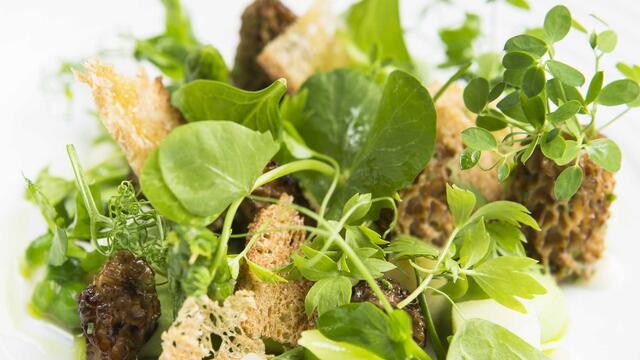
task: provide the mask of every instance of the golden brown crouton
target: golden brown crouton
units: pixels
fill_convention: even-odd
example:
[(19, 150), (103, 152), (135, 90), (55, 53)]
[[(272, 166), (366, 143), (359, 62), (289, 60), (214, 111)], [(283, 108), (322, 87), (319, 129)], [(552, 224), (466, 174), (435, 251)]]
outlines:
[(146, 158), (173, 129), (180, 124), (181, 120), (179, 113), (171, 106), (169, 96), (159, 77), (151, 82), (143, 68), (140, 69), (135, 78), (129, 78), (116, 73), (112, 66), (96, 61), (86, 62), (84, 71), (75, 73), (77, 78), (91, 87), (99, 115), (106, 128), (123, 150), (133, 171), (139, 175)]
[[(309, 323), (305, 314), (304, 301), (311, 283), (303, 279), (299, 280), (273, 284), (261, 282), (255, 275), (245, 267), (243, 271), (243, 275), (239, 281), (239, 288), (249, 290), (255, 294), (257, 307), (249, 311), (248, 318), (242, 325), (249, 336), (258, 337), (266, 337), (284, 344), (295, 345), (302, 331), (309, 329)], [(279, 228), (304, 225), (303, 219), (297, 212), (289, 206), (293, 200), (291, 196), (283, 194), (278, 204), (270, 205), (259, 212), (254, 221), (249, 227), (249, 232), (264, 231), (255, 241), (246, 258), (259, 265), (272, 270), (290, 263), (291, 256), (299, 247), (305, 239), (305, 232), (301, 230), (290, 230), (274, 231)]]
[[(492, 202), (502, 196), (502, 187), (497, 179), (496, 170), (484, 171), (478, 168), (460, 171), (459, 157), (464, 148), (460, 133), (466, 128), (474, 126), (474, 122), (466, 110), (462, 100), (462, 88), (452, 85), (440, 98), (436, 104), (437, 118), (436, 144), (434, 154), (424, 171), (417, 177), (414, 183), (401, 191), (400, 196), (403, 201), (398, 204), (398, 227), (401, 233), (410, 234), (441, 246), (453, 229), (453, 219), (450, 215), (446, 200), (446, 183), (454, 183), (473, 190)], [(480, 161), (488, 167), (492, 160), (486, 153)]]
[(312, 8), (295, 22), (287, 28), (285, 32), (267, 45), (258, 57), (258, 62), (272, 79), (285, 78), (290, 92), (295, 92), (303, 82), (318, 70), (328, 70), (347, 65), (349, 60), (342, 42), (335, 40), (335, 33), (339, 22), (336, 15), (331, 11), (330, 4), (327, 0), (317, 0)]
[[(226, 299), (222, 306), (205, 295), (198, 298), (192, 297), (187, 298), (180, 310), (172, 326), (162, 334), (162, 353), (159, 360), (185, 360), (209, 358), (216, 359), (241, 359), (250, 354), (254, 354), (261, 358), (266, 358), (264, 344), (260, 338), (249, 336), (242, 330), (240, 323), (246, 320), (249, 310), (255, 310), (256, 303), (252, 293), (247, 291), (238, 291)], [(216, 336), (221, 342), (217, 348), (214, 344)]]
[(296, 20), (296, 15), (278, 0), (256, 0), (244, 10), (242, 17), (242, 23), (240, 31), (240, 41), (237, 48), (234, 67), (231, 74), (234, 84), (239, 87), (246, 90), (259, 90), (269, 85), (272, 81), (256, 60), (259, 54), (268, 43), (285, 31), (286, 28)]

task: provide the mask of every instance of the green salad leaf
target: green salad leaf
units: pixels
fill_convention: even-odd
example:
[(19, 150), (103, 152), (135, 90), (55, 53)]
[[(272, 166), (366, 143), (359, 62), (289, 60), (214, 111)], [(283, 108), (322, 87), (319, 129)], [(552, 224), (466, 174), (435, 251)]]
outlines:
[(210, 45), (205, 45), (191, 51), (185, 60), (185, 82), (191, 82), (197, 80), (211, 80), (215, 81), (228, 82), (229, 78), (228, 69), (221, 55), (217, 49)]
[(275, 138), (279, 137), (281, 126), (279, 103), (287, 90), (286, 81), (283, 79), (275, 81), (272, 85), (262, 90), (253, 92), (240, 89), (219, 81), (205, 80), (196, 80), (178, 88), (172, 96), (172, 102), (180, 111), (187, 121), (192, 122), (208, 120), (227, 120), (241, 124), (251, 129), (263, 132), (270, 131)]
[(498, 325), (482, 319), (470, 319), (465, 321), (453, 337), (449, 349), (447, 356), (447, 360), (479, 359), (528, 359), (533, 360), (537, 359), (541, 360), (548, 359), (543, 353), (526, 342), (508, 330)]
[[(329, 215), (336, 216), (344, 203), (356, 193), (371, 193), (374, 197), (387, 196), (411, 183), (430, 159), (434, 147), (436, 115), (432, 99), (426, 89), (412, 76), (402, 71), (394, 71), (388, 78), (379, 101), (379, 105), (375, 106), (378, 92), (373, 81), (367, 82), (366, 78), (352, 70), (339, 70), (324, 74), (316, 75), (303, 84), (302, 88), (306, 94), (306, 103), (296, 128), (307, 145), (315, 151), (332, 156), (339, 164), (342, 172), (337, 191), (329, 209)], [(323, 197), (329, 186), (328, 181), (317, 181), (317, 177), (299, 173), (302, 184), (318, 202)], [(306, 125), (320, 131), (305, 130)], [(354, 93), (352, 86), (364, 92)], [(339, 105), (325, 106), (332, 101)]]
[[(259, 133), (230, 121), (200, 121), (176, 128), (164, 141), (157, 150), (159, 173), (152, 162), (145, 164), (141, 178), (141, 187), (151, 202), (163, 215), (175, 221), (210, 219), (218, 216), (230, 203), (251, 193), (256, 180), (279, 147), (274, 141), (269, 133)], [(178, 199), (177, 203), (172, 203), (173, 198)], [(237, 139), (244, 139), (241, 144)]]
[[(303, 332), (298, 342), (302, 346), (308, 350), (318, 359), (361, 360), (359, 359), (382, 360), (384, 359), (363, 348), (354, 345), (348, 342), (335, 341), (330, 339), (325, 336), (318, 330), (309, 330)], [(302, 354), (302, 359), (308, 359), (307, 354)], [(301, 359), (299, 356), (293, 359)], [(281, 358), (284, 360), (290, 358)], [(280, 360), (280, 357), (275, 358)]]
[(398, 66), (408, 69), (412, 66), (412, 60), (405, 44), (402, 26), (400, 21), (399, 0), (361, 0), (350, 7), (346, 15), (347, 33), (349, 38), (362, 53), (367, 54), (376, 53), (378, 59), (383, 61), (390, 60)]

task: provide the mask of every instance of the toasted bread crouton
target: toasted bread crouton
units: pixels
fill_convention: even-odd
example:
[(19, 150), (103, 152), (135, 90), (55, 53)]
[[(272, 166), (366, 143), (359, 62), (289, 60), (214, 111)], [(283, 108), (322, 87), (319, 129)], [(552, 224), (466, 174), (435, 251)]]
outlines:
[(329, 2), (325, 0), (317, 0), (312, 8), (295, 22), (281, 35), (267, 45), (258, 57), (258, 62), (272, 79), (286, 78), (290, 92), (295, 92), (305, 80), (319, 70), (329, 70), (350, 64), (346, 51), (341, 41), (336, 41), (335, 34), (339, 21), (337, 17), (331, 10)]
[[(248, 318), (242, 325), (249, 336), (258, 337), (266, 337), (284, 344), (295, 345), (302, 332), (310, 327), (305, 312), (304, 299), (312, 283), (304, 279), (282, 283), (271, 284), (262, 282), (249, 270), (245, 267), (243, 271), (243, 275), (239, 282), (239, 288), (254, 291), (257, 307), (249, 311)], [(279, 228), (295, 226), (302, 226), (304, 222), (301, 216), (289, 206), (293, 199), (290, 195), (283, 194), (278, 204), (270, 205), (259, 212), (254, 221), (249, 227), (249, 232), (261, 231), (265, 232), (256, 239), (252, 247), (247, 254), (247, 258), (258, 265), (270, 269), (275, 269), (290, 263), (291, 256), (299, 247), (305, 239), (305, 232), (301, 230), (290, 230), (274, 231)]]
[(106, 128), (123, 150), (133, 171), (139, 175), (146, 158), (173, 129), (180, 124), (181, 120), (179, 113), (171, 106), (169, 96), (159, 77), (151, 82), (143, 68), (140, 69), (135, 78), (129, 78), (116, 73), (112, 66), (96, 61), (91, 61), (85, 64), (85, 70), (75, 74), (77, 78), (91, 87), (99, 115)]
[[(469, 170), (461, 170), (459, 161), (460, 155), (464, 148), (460, 133), (466, 128), (474, 126), (474, 122), (466, 110), (462, 100), (462, 89), (457, 86), (451, 86), (440, 98), (436, 104), (437, 120), (436, 141), (434, 155), (423, 172), (419, 174), (414, 183), (401, 191), (400, 195), (403, 201), (398, 204), (398, 228), (401, 233), (415, 236), (438, 245), (442, 245), (453, 229), (454, 225), (446, 200), (446, 185), (454, 183), (466, 188), (471, 189), (489, 201), (498, 200), (502, 195), (502, 187), (497, 178), (496, 170), (484, 171), (476, 167)], [(493, 160), (489, 154), (483, 154), (481, 161), (485, 167), (489, 167)]]
[(244, 11), (241, 18), (240, 41), (237, 48), (234, 65), (231, 75), (235, 85), (246, 90), (259, 90), (271, 84), (271, 79), (257, 62), (257, 57), (267, 44), (285, 31), (297, 18), (293, 12), (278, 0), (254, 0)]
[[(247, 319), (249, 310), (255, 310), (256, 303), (252, 293), (247, 291), (238, 291), (226, 299), (222, 306), (205, 295), (197, 298), (193, 297), (187, 298), (180, 310), (172, 326), (162, 334), (162, 353), (159, 360), (179, 360), (211, 358), (216, 359), (242, 359), (251, 355), (255, 358), (266, 359), (264, 342), (259, 338), (247, 335), (242, 329), (240, 324)], [(214, 345), (216, 337), (221, 341), (219, 347)]]

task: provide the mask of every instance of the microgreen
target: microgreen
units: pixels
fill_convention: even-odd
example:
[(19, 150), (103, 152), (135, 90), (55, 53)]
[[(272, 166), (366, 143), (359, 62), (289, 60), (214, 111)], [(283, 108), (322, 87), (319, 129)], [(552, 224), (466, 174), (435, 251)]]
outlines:
[[(625, 114), (628, 109), (598, 129), (596, 125), (598, 106), (634, 105), (640, 95), (640, 87), (631, 67), (624, 65), (619, 66), (627, 78), (604, 83), (604, 73), (600, 68), (600, 57), (613, 51), (617, 43), (615, 32), (610, 29), (598, 33), (592, 32), (589, 40), (595, 59), (595, 70), (592, 76), (584, 75), (580, 70), (557, 59), (555, 45), (563, 40), (573, 28), (582, 31), (566, 7), (559, 5), (547, 12), (542, 30), (513, 36), (505, 44), (502, 62), (505, 67), (502, 80), (508, 86), (503, 86), (488, 94), (489, 79), (478, 77), (471, 80), (465, 89), (464, 96), (466, 108), (477, 114), (477, 127), (463, 131), (463, 140), (467, 148), (461, 159), (462, 169), (468, 169), (479, 164), (474, 159), (480, 157), (481, 152), (492, 152), (498, 156), (492, 167), (498, 167), (498, 176), (501, 181), (505, 181), (514, 167), (526, 162), (538, 148), (545, 157), (552, 160), (559, 166), (568, 166), (557, 177), (553, 193), (558, 200), (569, 200), (581, 186), (583, 176), (579, 160), (586, 156), (608, 171), (618, 171), (621, 159), (619, 147), (611, 140), (601, 138), (599, 131)], [(509, 133), (497, 139), (489, 132), (508, 127)], [(498, 101), (495, 109), (490, 103), (494, 99)]]

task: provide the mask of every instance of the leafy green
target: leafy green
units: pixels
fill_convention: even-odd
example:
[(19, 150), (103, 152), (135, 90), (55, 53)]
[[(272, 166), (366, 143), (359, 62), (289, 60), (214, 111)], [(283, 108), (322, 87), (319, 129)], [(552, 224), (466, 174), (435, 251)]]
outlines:
[(465, 321), (455, 334), (452, 339), (447, 356), (447, 360), (477, 359), (538, 359), (543, 360), (547, 358), (544, 354), (508, 330), (498, 325), (482, 319), (470, 319)]
[(558, 61), (554, 60), (549, 60), (547, 63), (550, 72), (559, 80), (566, 85), (571, 86), (578, 87), (583, 85), (585, 81), (584, 77), (579, 71), (572, 67), (568, 65)]
[(461, 133), (462, 140), (467, 147), (477, 150), (482, 151), (492, 150), (496, 148), (498, 144), (493, 135), (488, 131), (482, 128), (475, 127), (466, 129)]
[(318, 318), (317, 326), (319, 331), (329, 339), (340, 342), (346, 342), (366, 349), (384, 359), (405, 359), (409, 358), (424, 359), (431, 359), (413, 340), (412, 335), (411, 322), (406, 313), (400, 310), (394, 310), (389, 316), (369, 302), (364, 302), (345, 305), (326, 312)]
[(392, 254), (392, 259), (397, 260), (418, 257), (427, 257), (434, 258), (438, 256), (439, 252), (435, 246), (417, 238), (407, 235), (399, 235), (385, 248), (385, 252)]
[(463, 96), (464, 102), (468, 109), (474, 113), (478, 113), (483, 110), (486, 105), (487, 105), (490, 88), (489, 87), (489, 83), (486, 79), (482, 78), (476, 78), (471, 80), (464, 90)]
[[(200, 121), (176, 128), (164, 141), (158, 149), (159, 174), (148, 162), (143, 169), (141, 184), (143, 190), (153, 205), (164, 215), (173, 220), (182, 222), (191, 218), (208, 218), (217, 216), (233, 201), (250, 194), (256, 180), (268, 162), (278, 150), (278, 146), (272, 139), (270, 134), (260, 134), (235, 123), (224, 121)], [(180, 206), (175, 207), (169, 202), (175, 196)], [(235, 139), (244, 139), (240, 145)]]
[[(344, 203), (356, 193), (371, 193), (374, 197), (387, 196), (411, 183), (430, 158), (434, 147), (436, 114), (430, 95), (416, 79), (403, 71), (394, 71), (389, 76), (377, 107), (376, 92), (373, 83), (366, 85), (365, 79), (346, 70), (339, 70), (327, 74), (316, 75), (303, 84), (302, 89), (306, 89), (306, 106), (296, 128), (307, 145), (315, 151), (332, 156), (340, 164), (341, 176), (338, 188), (332, 200), (328, 215), (336, 216)], [(302, 184), (319, 203), (330, 185), (325, 181), (318, 181), (317, 177), (299, 173)], [(330, 107), (328, 114), (326, 104), (342, 97), (349, 102)], [(348, 93), (358, 94), (360, 101), (356, 101), (350, 96), (344, 97)], [(361, 93), (352, 91), (351, 84), (366, 91)], [(322, 129), (318, 132), (305, 130), (306, 126)], [(319, 122), (315, 116), (319, 116), (326, 121)], [(333, 137), (336, 133), (341, 134), (338, 138)], [(346, 87), (346, 92), (337, 92)], [(345, 129), (335, 131), (331, 129)]]
[(467, 13), (464, 21), (458, 28), (443, 28), (439, 30), (439, 35), (441, 40), (445, 46), (445, 53), (447, 57), (447, 61), (440, 66), (446, 67), (462, 65), (472, 60), (474, 55), (473, 46), (474, 41), (479, 37), (481, 32), (480, 23), (480, 19), (478, 15)]
[(349, 303), (351, 298), (352, 288), (351, 280), (344, 276), (336, 276), (321, 279), (315, 283), (310, 289), (305, 299), (305, 313), (310, 317), (317, 308), (319, 316), (332, 309)]
[(347, 33), (348, 37), (362, 53), (369, 54), (374, 51), (380, 61), (391, 60), (398, 66), (409, 69), (412, 65), (412, 61), (404, 40), (403, 30), (401, 25), (398, 0), (361, 0), (350, 7), (346, 14)]
[(270, 131), (276, 139), (280, 136), (281, 126), (279, 103), (287, 90), (285, 80), (278, 80), (268, 87), (262, 90), (254, 92), (242, 90), (222, 82), (207, 80), (196, 80), (180, 87), (172, 96), (172, 102), (181, 112), (187, 121), (192, 122), (208, 120), (227, 120), (241, 124), (251, 129), (263, 132)]
[(598, 44), (598, 48), (605, 53), (613, 52), (617, 44), (618, 39), (616, 33), (612, 30), (606, 30), (598, 34), (597, 38)]
[(615, 106), (630, 103), (637, 99), (640, 94), (640, 87), (637, 82), (627, 79), (622, 79), (611, 82), (602, 89), (598, 98), (598, 103), (607, 106)]
[(546, 294), (546, 289), (526, 271), (537, 262), (535, 260), (524, 257), (502, 256), (486, 261), (475, 267), (471, 272), (467, 272), (476, 282), (485, 293), (498, 302), (503, 305), (519, 312), (526, 313), (526, 307), (515, 297), (526, 299), (531, 299), (536, 295)]
[(210, 45), (205, 45), (191, 51), (185, 60), (185, 82), (191, 82), (197, 80), (211, 80), (224, 82), (228, 82), (228, 70), (223, 58), (217, 49)]
[(329, 359), (352, 360), (368, 359), (373, 360), (383, 360), (383, 358), (379, 357), (367, 350), (347, 342), (340, 342), (332, 340), (323, 335), (319, 330), (308, 330), (303, 332), (298, 342), (299, 344), (307, 349), (319, 359)]
[(190, 20), (179, 0), (162, 0), (165, 10), (165, 26), (164, 33), (147, 39), (136, 41), (134, 53), (135, 58), (139, 60), (148, 60), (156, 66), (166, 75), (176, 81), (182, 81), (184, 77), (184, 62), (190, 51), (194, 50), (199, 44), (192, 32)]
[(583, 176), (583, 172), (581, 168), (577, 166), (570, 166), (563, 170), (558, 176), (554, 185), (554, 196), (559, 200), (567, 200), (571, 198), (577, 191), (580, 187), (582, 182)]
[(544, 21), (544, 32), (545, 38), (551, 42), (557, 42), (563, 39), (570, 31), (572, 24), (572, 19), (571, 14), (565, 6), (557, 5), (550, 10), (546, 15)]
[(456, 185), (451, 186), (447, 184), (446, 191), (447, 201), (450, 211), (453, 216), (456, 225), (459, 226), (467, 222), (475, 207), (476, 201), (475, 195), (470, 191), (458, 188)]
[(621, 152), (616, 143), (609, 139), (603, 138), (605, 139), (597, 139), (589, 142), (587, 148), (587, 152), (592, 160), (601, 167), (611, 172), (616, 172), (620, 169), (621, 163)]

